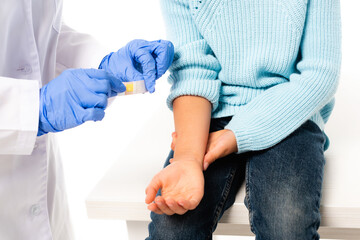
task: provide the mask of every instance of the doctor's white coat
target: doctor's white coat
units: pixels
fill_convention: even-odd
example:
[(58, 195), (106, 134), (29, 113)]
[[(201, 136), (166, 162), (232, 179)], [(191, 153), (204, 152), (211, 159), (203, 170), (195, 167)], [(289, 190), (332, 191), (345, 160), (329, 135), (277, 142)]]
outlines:
[(62, 0), (1, 0), (0, 7), (0, 240), (64, 240), (73, 239), (72, 229), (68, 213), (67, 200), (64, 185), (61, 160), (53, 134), (36, 137), (38, 128), (39, 114), (39, 89), (54, 78), (56, 74), (68, 68), (78, 68), (97, 67), (105, 53), (93, 39), (87, 35), (78, 33), (61, 23)]

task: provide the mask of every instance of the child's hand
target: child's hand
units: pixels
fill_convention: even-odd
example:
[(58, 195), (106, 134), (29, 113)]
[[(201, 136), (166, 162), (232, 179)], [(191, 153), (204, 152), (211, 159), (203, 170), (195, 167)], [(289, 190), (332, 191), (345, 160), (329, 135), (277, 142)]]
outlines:
[[(221, 130), (214, 132), (210, 133), (209, 136), (206, 151), (206, 153), (204, 157), (204, 162), (203, 166), (204, 172), (208, 167), (208, 166), (216, 160), (220, 158), (224, 157), (232, 153), (237, 152), (237, 143), (236, 138), (234, 134), (231, 130), (223, 129), (225, 130)], [(175, 132), (173, 133), (172, 134), (172, 142), (171, 147), (173, 150), (175, 149), (176, 141), (177, 136)]]
[(225, 130), (222, 130), (210, 133), (207, 145), (206, 153), (204, 157), (204, 170), (206, 170), (211, 163), (218, 159), (226, 156), (235, 152), (237, 152), (237, 143), (236, 138), (234, 134), (231, 130), (223, 129)]
[[(164, 213), (168, 215), (179, 214), (183, 214), (189, 210), (192, 210), (196, 208), (202, 199), (204, 192), (204, 178), (201, 164), (192, 160), (176, 160), (165, 168), (155, 175), (146, 189), (146, 197), (145, 201), (148, 205), (148, 209), (158, 214), (162, 214)], [(161, 189), (161, 196), (155, 197), (159, 189)]]

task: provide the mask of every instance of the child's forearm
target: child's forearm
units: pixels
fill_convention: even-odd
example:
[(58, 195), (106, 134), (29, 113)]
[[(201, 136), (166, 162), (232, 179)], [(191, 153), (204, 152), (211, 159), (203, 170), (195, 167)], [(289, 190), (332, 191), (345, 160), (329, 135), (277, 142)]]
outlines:
[(209, 128), (211, 116), (211, 103), (205, 98), (194, 96), (182, 96), (175, 99), (173, 103), (173, 109), (175, 125), (175, 129), (177, 136), (177, 141), (174, 153), (174, 159), (175, 161), (183, 159), (194, 160), (198, 162), (202, 165), (207, 143), (209, 132)]

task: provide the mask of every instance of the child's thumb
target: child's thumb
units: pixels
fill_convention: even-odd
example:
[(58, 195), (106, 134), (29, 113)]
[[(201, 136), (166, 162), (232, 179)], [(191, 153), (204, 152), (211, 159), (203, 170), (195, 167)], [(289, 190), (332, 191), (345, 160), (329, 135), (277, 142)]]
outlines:
[(158, 177), (156, 175), (151, 181), (149, 185), (148, 186), (145, 191), (146, 195), (145, 201), (147, 205), (148, 204), (149, 204), (155, 200), (156, 195), (158, 191), (161, 187), (161, 183)]
[(218, 149), (216, 148), (212, 148), (214, 149), (209, 150), (204, 157), (204, 162), (203, 167), (204, 171), (206, 171), (209, 165), (213, 163), (214, 161), (220, 157), (220, 154)]

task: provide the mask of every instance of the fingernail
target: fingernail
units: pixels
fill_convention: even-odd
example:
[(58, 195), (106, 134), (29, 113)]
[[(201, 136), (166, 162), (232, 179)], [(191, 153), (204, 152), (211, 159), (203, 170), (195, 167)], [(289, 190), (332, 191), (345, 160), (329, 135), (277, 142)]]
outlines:
[(205, 172), (205, 169), (206, 171), (209, 165), (209, 163), (207, 162), (205, 162), (203, 167)]

